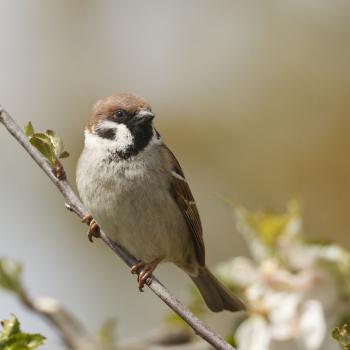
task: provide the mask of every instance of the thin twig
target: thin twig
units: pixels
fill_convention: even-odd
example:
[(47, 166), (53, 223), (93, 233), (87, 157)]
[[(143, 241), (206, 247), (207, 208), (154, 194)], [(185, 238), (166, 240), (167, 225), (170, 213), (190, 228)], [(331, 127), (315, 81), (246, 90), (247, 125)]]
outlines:
[(101, 349), (79, 321), (70, 313), (57, 301), (53, 299), (45, 297), (41, 297), (33, 300), (27, 298), (22, 300), (26, 307), (40, 316), (43, 317), (51, 323), (60, 333), (63, 341), (69, 350), (97, 350)]
[[(60, 180), (56, 177), (50, 165), (37, 149), (32, 146), (21, 129), (7, 112), (0, 106), (0, 121), (12, 135), (25, 149), (33, 159), (48, 176), (57, 187), (64, 197), (66, 202), (67, 207), (82, 219), (87, 212), (82, 203), (72, 189), (67, 179)], [(148, 287), (188, 324), (197, 334), (208, 342), (215, 348), (221, 350), (233, 350), (235, 349), (211, 330), (199, 319), (192, 313), (178, 300), (173, 296), (165, 286), (163, 286), (159, 280), (153, 276), (152, 281)], [(108, 237), (101, 229), (101, 239), (106, 244), (130, 267), (138, 261), (128, 253), (120, 246), (108, 238)]]

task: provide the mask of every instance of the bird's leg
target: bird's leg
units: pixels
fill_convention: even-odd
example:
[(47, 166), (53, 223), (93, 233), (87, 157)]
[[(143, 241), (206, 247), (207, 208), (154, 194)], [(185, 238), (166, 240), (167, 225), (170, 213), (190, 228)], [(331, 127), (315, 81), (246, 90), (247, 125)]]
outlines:
[(145, 284), (150, 284), (152, 280), (151, 281), (151, 276), (153, 272), (156, 268), (161, 260), (161, 259), (158, 258), (153, 261), (149, 263), (146, 263), (142, 261), (137, 262), (133, 267), (132, 265), (131, 272), (133, 274), (137, 274), (138, 276), (139, 289), (142, 293), (143, 292), (143, 288)]
[(86, 214), (83, 218), (82, 221), (83, 223), (87, 223), (89, 226), (88, 234), (88, 238), (90, 242), (93, 242), (93, 237), (97, 237), (96, 238), (100, 237), (100, 229), (97, 223), (90, 214)]

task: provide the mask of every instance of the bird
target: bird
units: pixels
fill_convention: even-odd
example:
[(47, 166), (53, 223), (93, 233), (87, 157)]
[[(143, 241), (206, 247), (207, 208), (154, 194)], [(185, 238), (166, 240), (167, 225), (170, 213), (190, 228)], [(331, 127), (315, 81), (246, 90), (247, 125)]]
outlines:
[(153, 272), (160, 262), (171, 262), (187, 273), (194, 282), (208, 307), (214, 312), (228, 310), (233, 312), (246, 309), (244, 303), (219, 282), (206, 265), (202, 225), (195, 201), (181, 166), (171, 150), (167, 146), (153, 124), (155, 115), (149, 103), (143, 98), (132, 93), (118, 93), (101, 99), (94, 105), (85, 129), (84, 147), (77, 164), (76, 175), (77, 188), (81, 198), (88, 211), (83, 220), (89, 224), (89, 240), (98, 235), (99, 228), (103, 229), (111, 240), (119, 244), (137, 259), (137, 263), (131, 268), (131, 272), (138, 275), (139, 290), (143, 290), (144, 285), (150, 283)]

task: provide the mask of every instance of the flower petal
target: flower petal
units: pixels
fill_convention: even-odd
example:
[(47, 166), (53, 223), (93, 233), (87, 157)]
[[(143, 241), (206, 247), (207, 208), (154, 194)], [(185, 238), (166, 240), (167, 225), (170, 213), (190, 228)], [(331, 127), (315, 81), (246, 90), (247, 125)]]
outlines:
[(315, 300), (310, 300), (305, 302), (303, 308), (299, 324), (301, 337), (300, 339), (303, 343), (307, 350), (311, 350), (318, 349), (321, 345), (324, 340), (327, 331), (324, 313), (322, 305), (319, 301)]
[(232, 275), (232, 279), (234, 283), (239, 285), (243, 287), (246, 287), (255, 282), (258, 277), (257, 274), (257, 270), (252, 260), (244, 257), (236, 257), (232, 262), (231, 271)]
[(270, 343), (270, 332), (269, 327), (266, 321), (263, 317), (259, 316), (253, 316), (242, 322), (237, 330), (235, 335), (237, 340), (239, 350), (268, 350)]

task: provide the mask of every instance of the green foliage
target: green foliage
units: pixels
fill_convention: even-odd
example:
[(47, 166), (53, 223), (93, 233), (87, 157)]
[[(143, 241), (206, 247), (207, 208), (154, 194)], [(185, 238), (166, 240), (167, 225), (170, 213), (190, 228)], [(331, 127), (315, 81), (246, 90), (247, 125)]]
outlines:
[(34, 130), (31, 122), (28, 122), (28, 124), (24, 126), (24, 132), (27, 137), (31, 137), (34, 133)]
[[(0, 335), (0, 350), (25, 350), (36, 349), (45, 342), (45, 338), (39, 334), (35, 334), (23, 333), (20, 328), (20, 324), (16, 317), (13, 314), (10, 319), (1, 322), (3, 329)], [(15, 293), (24, 303), (28, 304), (30, 303), (26, 292), (22, 283), (22, 269), (21, 265), (7, 258), (0, 258), (0, 288)]]
[(0, 335), (0, 350), (28, 350), (35, 349), (44, 344), (46, 338), (39, 334), (35, 334), (23, 333), (20, 328), (20, 324), (16, 316), (12, 315), (10, 319), (1, 322), (3, 329)]
[[(263, 212), (251, 212), (241, 208), (237, 209), (237, 214), (240, 220), (239, 221), (263, 243), (268, 246), (274, 246), (279, 237), (289, 233), (293, 225), (297, 224), (300, 219), (300, 206), (298, 202), (292, 199), (287, 206), (287, 212), (282, 214)], [(294, 234), (296, 233), (300, 235), (302, 234), (299, 232), (291, 232)]]
[(102, 326), (98, 335), (98, 339), (100, 344), (101, 344), (104, 349), (115, 349), (116, 347), (115, 330), (117, 322), (115, 319), (109, 319), (104, 322)]
[(334, 328), (332, 332), (332, 336), (341, 346), (344, 350), (350, 350), (350, 338), (349, 327), (347, 324), (343, 324), (345, 325), (339, 326)]
[(0, 258), (0, 288), (13, 292), (23, 299), (26, 298), (26, 293), (22, 284), (21, 279), (22, 273), (22, 269), (21, 265), (10, 260), (5, 258)]
[(30, 143), (47, 159), (52, 166), (54, 166), (57, 160), (61, 158), (65, 158), (69, 156), (68, 152), (64, 150), (63, 142), (61, 138), (55, 134), (53, 130), (48, 130), (44, 133), (35, 133), (30, 121), (24, 128), (24, 132), (29, 139)]
[(237, 343), (235, 338), (234, 333), (231, 333), (230, 335), (225, 338), (226, 342), (227, 342), (232, 346), (236, 348), (237, 347)]

